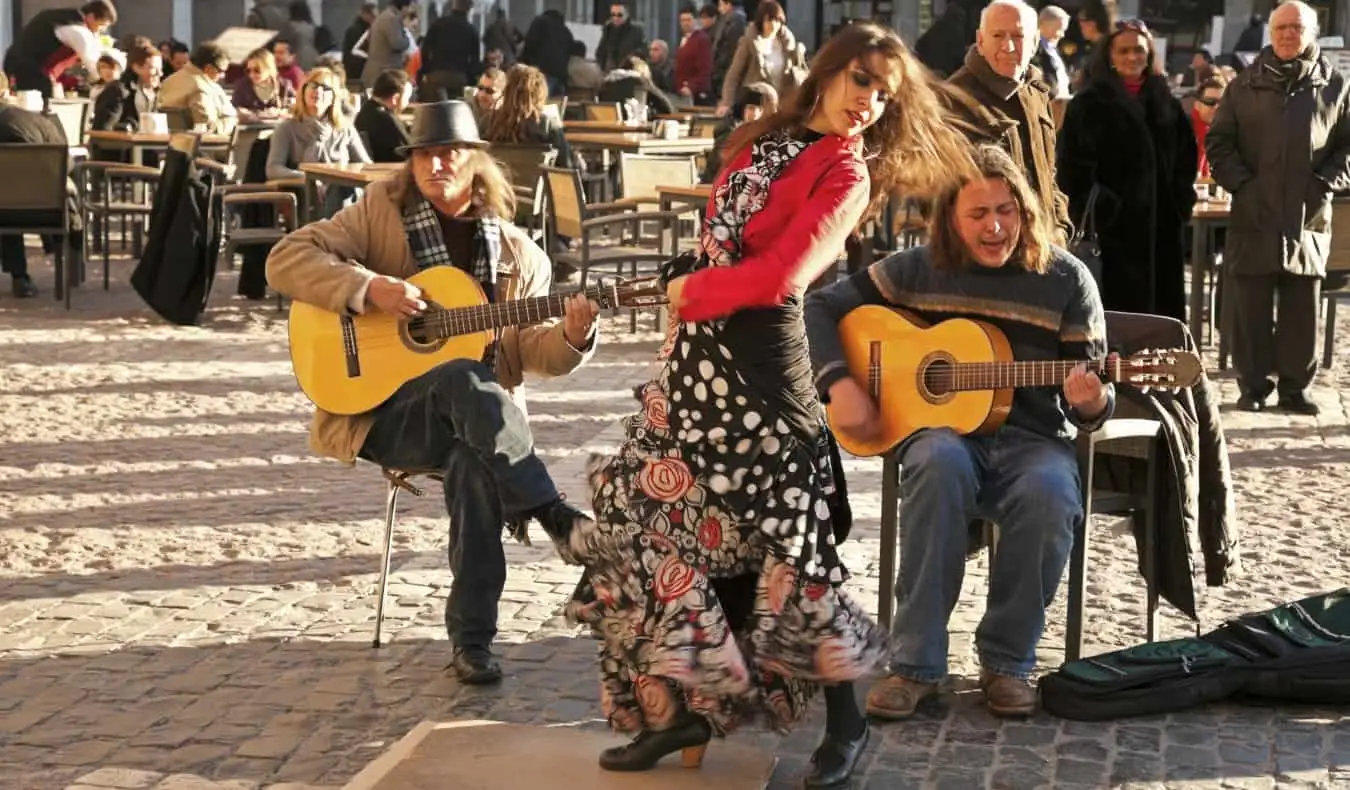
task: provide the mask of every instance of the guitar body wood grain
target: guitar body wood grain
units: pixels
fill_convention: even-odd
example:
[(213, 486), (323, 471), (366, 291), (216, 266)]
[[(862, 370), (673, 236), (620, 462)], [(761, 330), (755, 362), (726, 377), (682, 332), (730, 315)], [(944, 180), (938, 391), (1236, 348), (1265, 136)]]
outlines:
[[(493, 335), (487, 331), (423, 343), (418, 343), (408, 321), (375, 311), (346, 318), (318, 307), (293, 300), (290, 311), (288, 333), (293, 368), (301, 390), (321, 409), (336, 414), (350, 415), (369, 411), (389, 398), (404, 383), (451, 359), (480, 359)], [(424, 301), (447, 308), (487, 304), (487, 299), (479, 284), (469, 274), (445, 265), (425, 270), (407, 280), (421, 289)], [(347, 350), (348, 336), (354, 340), (355, 366), (351, 364)], [(351, 329), (344, 329), (344, 323), (349, 320)]]
[[(1013, 361), (1010, 346), (1002, 332), (988, 323), (958, 318), (930, 326), (905, 311), (879, 306), (864, 306), (849, 313), (839, 324), (839, 332), (851, 376), (876, 398), (881, 424), (880, 436), (870, 441), (858, 440), (835, 428), (835, 435), (841, 447), (856, 456), (878, 456), (890, 451), (919, 429), (947, 427), (961, 434), (989, 432), (1002, 425), (1011, 407), (1013, 390), (943, 391), (941, 370), (950, 363)], [(869, 385), (879, 372), (879, 388)], [(827, 418), (833, 428), (834, 420), (827, 404)]]

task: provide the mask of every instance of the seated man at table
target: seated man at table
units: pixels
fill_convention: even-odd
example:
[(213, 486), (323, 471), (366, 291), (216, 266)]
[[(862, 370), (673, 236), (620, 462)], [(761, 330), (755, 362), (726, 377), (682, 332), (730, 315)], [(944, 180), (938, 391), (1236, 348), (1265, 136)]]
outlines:
[[(519, 537), (529, 519), (537, 519), (551, 536), (567, 534), (583, 515), (563, 501), (542, 460), (536, 456), (523, 405), (523, 374), (557, 376), (575, 370), (594, 352), (597, 306), (578, 295), (567, 300), (564, 320), (505, 328), (482, 360), (449, 361), (404, 384), (390, 399), (364, 415), (342, 416), (316, 411), (310, 445), (318, 452), (351, 463), (358, 457), (392, 468), (441, 470), (449, 522), (449, 563), (453, 576), (445, 620), (455, 650), (451, 668), (463, 683), (496, 683), (502, 673), (489, 648), (497, 629), (497, 610), (507, 571), (500, 533), (505, 524)], [(276, 291), (346, 316), (378, 311), (409, 319), (427, 308), (418, 288), (403, 279), (431, 266), (456, 266), (478, 280), (492, 301), (503, 302), (548, 295), (551, 283), (549, 259), (522, 230), (499, 218), (513, 216), (514, 190), (480, 138), (469, 105), (458, 101), (417, 105), (408, 163), (392, 177), (369, 186), (363, 198), (326, 221), (308, 224), (278, 243), (267, 260), (267, 278)]]
[[(60, 123), (54, 118), (9, 103), (11, 96), (7, 75), (0, 71), (0, 144), (33, 144), (66, 145), (67, 141)], [(0, 240), (0, 269), (11, 275), (12, 293), (18, 298), (31, 298), (39, 293), (29, 274), (23, 235), (1, 235)], [(72, 231), (66, 255), (78, 255), (82, 245), (79, 233), (79, 216), (74, 185), (68, 181), (70, 212), (69, 219)], [(25, 223), (23, 218), (7, 211), (0, 211), (0, 226)]]
[[(1077, 430), (1094, 430), (1112, 414), (1115, 392), (1080, 364), (1071, 369), (1061, 387), (1018, 388), (1005, 424), (990, 435), (962, 436), (947, 428), (922, 429), (901, 442), (900, 557), (889, 676), (872, 687), (867, 698), (867, 714), (884, 719), (903, 719), (913, 714), (918, 703), (936, 693), (947, 672), (948, 619), (959, 598), (967, 554), (968, 522), (982, 518), (996, 521), (1001, 536), (990, 574), (986, 613), (975, 635), (986, 705), (994, 715), (1019, 716), (1033, 712), (1038, 695), (1029, 681), (1045, 618), (1069, 554), (1076, 525), (1084, 518), (1073, 438)], [(810, 350), (820, 393), (831, 404), (832, 426), (843, 437), (873, 440), (881, 428), (876, 403), (848, 372), (837, 326), (848, 313), (868, 303), (903, 308), (932, 323), (959, 317), (988, 322), (1004, 333), (1017, 360), (1096, 359), (1106, 355), (1104, 312), (1093, 280), (1084, 264), (1052, 244), (1054, 226), (1018, 167), (1003, 149), (985, 145), (975, 153), (981, 177), (949, 188), (934, 206), (929, 245), (895, 254), (848, 279), (808, 295), (805, 308)]]
[(192, 53), (188, 64), (163, 80), (158, 95), (159, 110), (187, 110), (190, 124), (212, 134), (227, 134), (231, 132), (237, 119), (237, 112), (229, 97), (219, 83), (229, 67), (229, 57), (221, 47), (211, 43), (199, 45)]
[(383, 72), (376, 78), (370, 100), (365, 102), (355, 118), (354, 126), (367, 142), (367, 151), (374, 162), (402, 162), (408, 157), (399, 150), (408, 143), (408, 131), (400, 115), (407, 107), (411, 99), (413, 87), (406, 72), (396, 69), (390, 69)]

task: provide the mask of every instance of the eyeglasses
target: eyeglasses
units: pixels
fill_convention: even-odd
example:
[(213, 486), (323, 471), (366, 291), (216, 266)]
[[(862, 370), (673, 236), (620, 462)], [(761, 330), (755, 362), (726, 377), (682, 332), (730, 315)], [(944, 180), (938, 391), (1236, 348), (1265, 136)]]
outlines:
[(333, 87), (322, 83), (315, 82), (307, 84), (307, 86), (316, 92), (325, 93), (335, 93), (335, 89)]
[(1217, 107), (1220, 103), (1220, 98), (1212, 98), (1198, 97), (1195, 102), (1207, 107)]
[(612, 19), (623, 19), (625, 15), (623, 12), (611, 12), (610, 17)]
[(246, 69), (246, 73), (250, 75), (259, 75), (263, 74), (263, 69), (255, 67), (251, 67)]
[(482, 84), (476, 86), (477, 91), (485, 94), (490, 95), (494, 94), (496, 91), (495, 87), (490, 85), (480, 85)]

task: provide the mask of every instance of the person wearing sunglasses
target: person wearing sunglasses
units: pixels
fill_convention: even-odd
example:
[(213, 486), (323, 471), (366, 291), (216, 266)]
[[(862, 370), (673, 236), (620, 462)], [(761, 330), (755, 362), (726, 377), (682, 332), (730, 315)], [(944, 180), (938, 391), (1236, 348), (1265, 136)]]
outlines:
[(595, 54), (596, 62), (604, 73), (625, 67), (631, 57), (646, 57), (649, 52), (643, 28), (631, 20), (626, 6), (619, 1), (610, 4), (609, 18), (603, 29)]
[(480, 76), (475, 86), (472, 106), (476, 118), (481, 126), (485, 121), (488, 114), (500, 107), (502, 103), (506, 81), (506, 73), (499, 68), (489, 67)]
[(1239, 380), (1239, 409), (1262, 412), (1271, 393), (1278, 395), (1278, 410), (1305, 415), (1317, 415), (1319, 406), (1306, 395), (1315, 375), (1319, 294), (1331, 247), (1333, 194), (1350, 189), (1350, 80), (1319, 50), (1317, 12), (1298, 0), (1289, 0), (1272, 11), (1269, 21), (1270, 43), (1226, 90), (1204, 144), (1215, 182), (1233, 195), (1224, 254), (1225, 301), (1233, 307), (1223, 331), (1231, 331), (1233, 359)]
[(730, 67), (723, 81), (721, 99), (718, 106), (718, 115), (725, 116), (730, 110), (743, 86), (754, 83), (767, 83), (781, 96), (800, 86), (807, 73), (805, 50), (785, 24), (786, 18), (782, 6), (774, 0), (762, 0), (756, 7), (754, 21), (741, 39)]
[(1204, 149), (1207, 136), (1228, 83), (1224, 78), (1216, 74), (1205, 79), (1197, 86), (1191, 113), (1191, 122), (1198, 146), (1198, 171), (1200, 176), (1206, 178), (1210, 177), (1210, 166)]
[(1091, 222), (1100, 242), (1102, 300), (1107, 310), (1153, 314), (1186, 320), (1184, 227), (1188, 226), (1196, 197), (1197, 145), (1189, 120), (1160, 70), (1153, 35), (1139, 20), (1123, 20), (1096, 44), (1087, 72), (1087, 86), (1070, 101), (1058, 136), (1057, 181), (1070, 203), (1069, 217), (1078, 229)]

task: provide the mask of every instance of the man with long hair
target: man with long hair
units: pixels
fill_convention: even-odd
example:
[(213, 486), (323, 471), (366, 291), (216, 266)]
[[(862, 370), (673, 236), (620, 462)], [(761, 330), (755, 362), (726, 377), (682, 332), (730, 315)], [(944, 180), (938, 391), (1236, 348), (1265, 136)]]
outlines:
[[(537, 519), (550, 534), (566, 534), (583, 515), (564, 501), (537, 455), (523, 408), (523, 374), (557, 376), (576, 370), (594, 351), (597, 306), (578, 295), (567, 300), (565, 319), (504, 329), (483, 360), (453, 360), (409, 381), (373, 411), (348, 417), (317, 410), (309, 442), (317, 452), (352, 464), (359, 457), (389, 468), (441, 470), (449, 518), (449, 563), (453, 576), (445, 620), (454, 649), (451, 670), (466, 684), (500, 681), (501, 669), (490, 651), (506, 569), (500, 532), (507, 525), (520, 538), (529, 519)], [(416, 106), (408, 165), (393, 177), (369, 186), (363, 198), (326, 221), (307, 225), (278, 243), (267, 260), (268, 281), (277, 291), (344, 316), (377, 311), (410, 320), (428, 309), (420, 290), (404, 279), (432, 266), (456, 266), (476, 279), (491, 302), (507, 302), (550, 294), (550, 260), (509, 218), (514, 216), (514, 189), (478, 134), (471, 109), (464, 102), (442, 102)]]
[[(975, 635), (986, 705), (994, 715), (1019, 716), (1033, 712), (1037, 696), (1029, 680), (1047, 609), (1065, 567), (1077, 523), (1084, 518), (1073, 438), (1077, 430), (1093, 430), (1111, 416), (1114, 392), (1080, 364), (1070, 371), (1061, 388), (1018, 388), (1005, 424), (992, 434), (969, 437), (944, 428), (922, 429), (901, 443), (901, 566), (896, 583), (897, 611), (891, 629), (890, 675), (869, 690), (866, 712), (881, 719), (903, 719), (913, 714), (918, 703), (935, 694), (947, 671), (947, 621), (960, 596), (967, 546), (967, 523), (979, 518), (995, 520), (1002, 536), (991, 570), (986, 614)], [(849, 375), (837, 327), (843, 317), (863, 304), (901, 307), (929, 323), (966, 317), (994, 325), (1007, 337), (1015, 360), (1094, 359), (1106, 355), (1104, 314), (1094, 282), (1084, 264), (1052, 244), (1052, 226), (1020, 170), (1002, 149), (986, 145), (975, 154), (980, 177), (961, 180), (941, 194), (931, 218), (930, 245), (900, 252), (845, 280), (808, 296), (806, 312), (809, 345), (819, 393), (831, 403), (835, 430), (860, 440), (873, 439), (881, 427), (877, 406), (860, 383)]]

